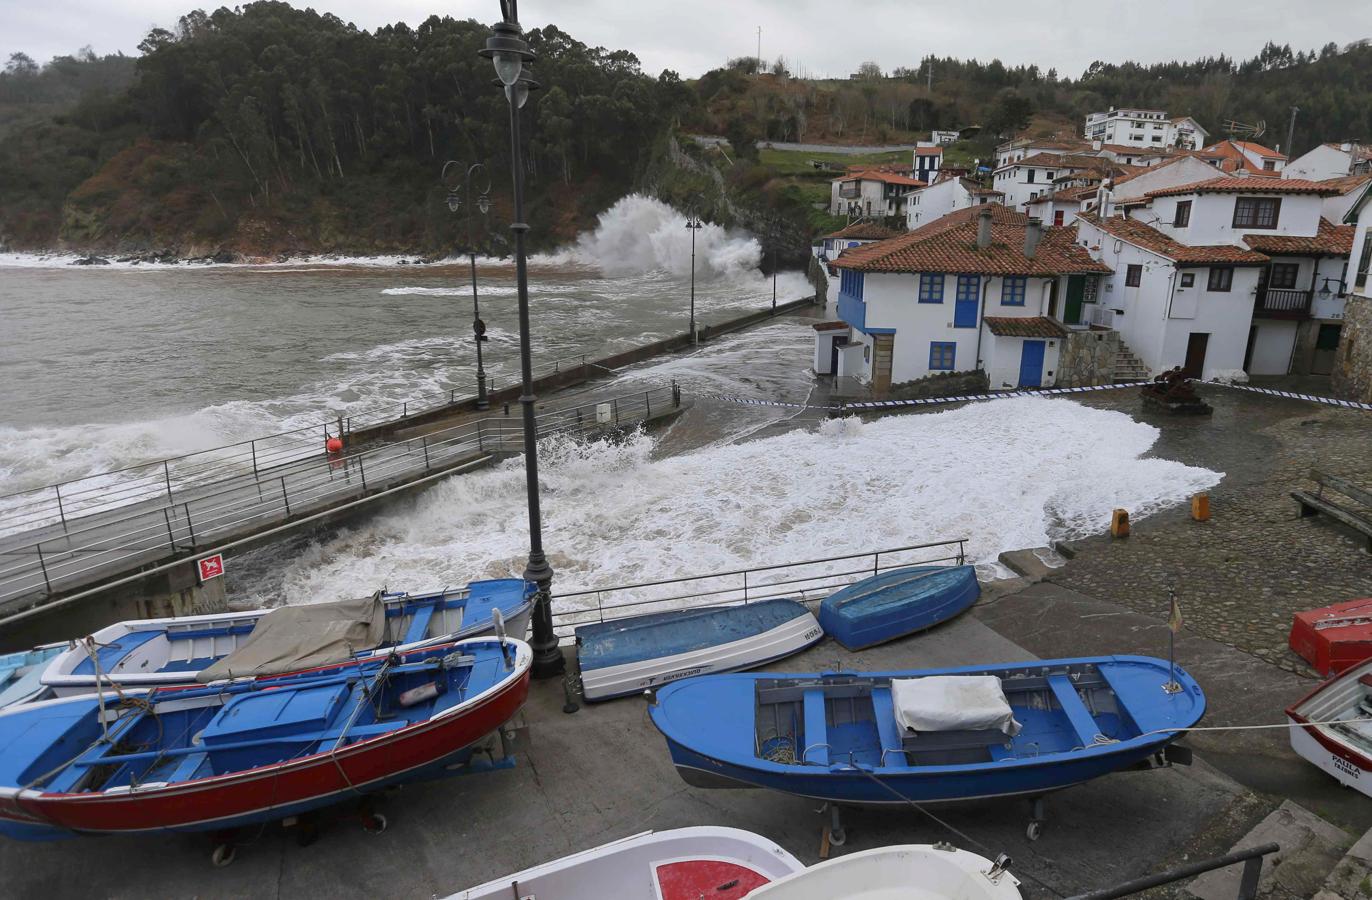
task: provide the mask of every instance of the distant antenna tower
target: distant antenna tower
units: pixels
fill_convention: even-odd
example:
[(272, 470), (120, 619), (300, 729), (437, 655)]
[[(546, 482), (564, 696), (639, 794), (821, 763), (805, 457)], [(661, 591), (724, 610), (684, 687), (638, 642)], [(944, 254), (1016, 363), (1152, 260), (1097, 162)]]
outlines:
[(1226, 120), (1223, 124), (1224, 129), (1229, 133), (1231, 140), (1236, 138), (1248, 140), (1260, 138), (1265, 134), (1267, 126), (1265, 120), (1260, 120), (1255, 124), (1248, 124), (1232, 120)]

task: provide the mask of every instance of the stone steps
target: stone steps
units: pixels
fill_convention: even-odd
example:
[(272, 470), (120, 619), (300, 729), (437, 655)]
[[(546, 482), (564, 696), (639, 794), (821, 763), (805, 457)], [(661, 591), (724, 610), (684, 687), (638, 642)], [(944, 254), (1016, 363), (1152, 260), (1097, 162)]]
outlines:
[(1121, 338), (1113, 371), (1113, 383), (1125, 383), (1149, 380), (1150, 375), (1149, 369), (1142, 361), (1124, 342)]
[[(1337, 875), (1340, 885), (1349, 879), (1356, 887), (1368, 873), (1363, 857), (1351, 859), (1353, 839), (1348, 833), (1288, 799), (1260, 822), (1231, 849), (1235, 851), (1273, 842), (1280, 846), (1280, 851), (1264, 858), (1257, 894), (1258, 900), (1285, 900), (1316, 897)], [(1232, 900), (1237, 897), (1243, 866), (1235, 865), (1205, 873), (1187, 885), (1187, 893), (1199, 900)], [(1372, 843), (1366, 836), (1354, 847), (1368, 846), (1357, 851), (1365, 856), (1372, 853)], [(1334, 894), (1347, 900), (1356, 895)]]

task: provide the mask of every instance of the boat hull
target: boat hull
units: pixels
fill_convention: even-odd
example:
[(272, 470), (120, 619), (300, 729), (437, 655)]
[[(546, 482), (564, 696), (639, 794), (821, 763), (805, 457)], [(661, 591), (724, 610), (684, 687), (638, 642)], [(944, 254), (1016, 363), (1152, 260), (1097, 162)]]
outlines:
[(517, 872), (449, 896), (448, 900), (506, 900), (511, 897), (551, 896), (557, 900), (601, 900), (610, 896), (619, 900), (696, 900), (703, 895), (720, 900), (739, 900), (755, 887), (803, 870), (801, 863), (780, 846), (765, 838), (738, 829), (706, 826), (677, 829), (661, 832), (646, 832)]
[[(1341, 674), (1323, 682), (1304, 697), (1286, 709), (1288, 720), (1293, 726), (1290, 730), (1290, 742), (1294, 752), (1340, 782), (1372, 797), (1372, 718), (1366, 711), (1372, 696), (1372, 659), (1347, 669)], [(1345, 721), (1350, 726), (1361, 726), (1361, 738), (1337, 731)], [(1320, 724), (1332, 722), (1339, 725)]]
[(981, 595), (974, 566), (938, 566), (910, 567), (889, 571), (863, 580), (831, 595), (820, 604), (819, 622), (825, 631), (850, 651), (867, 648), (934, 627), (970, 608)]
[(1018, 880), (1006, 870), (979, 855), (944, 844), (891, 846), (862, 851), (821, 862), (800, 872), (772, 882), (747, 895), (750, 900), (829, 900), (841, 897), (845, 900), (887, 900), (898, 897), (902, 900), (1019, 900)]
[(736, 640), (671, 654), (606, 666), (590, 666), (583, 660), (579, 671), (585, 700), (594, 702), (641, 693), (684, 678), (707, 674), (733, 672), (764, 665), (797, 653), (822, 639), (823, 632), (813, 615), (797, 604), (798, 609), (794, 617), (771, 628)]
[[(1017, 796), (1038, 796), (1149, 762), (1203, 716), (1205, 701), (1199, 686), (1179, 667), (1144, 657), (1103, 657), (910, 672), (783, 674), (769, 673), (703, 677), (662, 688), (650, 709), (650, 717), (665, 739), (675, 767), (687, 784), (708, 788), (758, 787), (824, 801), (861, 805), (945, 803)], [(1003, 686), (1016, 720), (1014, 730), (972, 725), (952, 725), (920, 732), (905, 731), (893, 707), (895, 679), (947, 676), (995, 676)], [(1168, 689), (1167, 683), (1174, 674), (1180, 689)]]
[(1333, 676), (1372, 657), (1372, 598), (1361, 598), (1295, 614), (1288, 641), (1292, 650), (1307, 661), (1323, 678)]
[[(326, 806), (391, 785), (444, 775), (447, 768), (467, 761), (478, 744), (514, 716), (528, 696), (530, 650), (520, 642), (515, 675), (465, 704), (433, 718), (331, 751), (233, 773), (168, 784), (163, 783), (101, 793), (59, 793), (0, 787), (0, 834), (19, 839), (39, 840), (73, 836), (161, 831), (195, 831), (218, 830), (271, 821)], [(50, 703), (81, 703), (82, 698)]]
[[(1345, 748), (1337, 745), (1328, 745), (1317, 738), (1312, 729), (1292, 727), (1290, 739), (1293, 751), (1346, 786), (1354, 789), (1367, 796), (1372, 797), (1372, 769), (1365, 758), (1361, 760)], [(1297, 720), (1293, 718), (1291, 722), (1297, 725)]]

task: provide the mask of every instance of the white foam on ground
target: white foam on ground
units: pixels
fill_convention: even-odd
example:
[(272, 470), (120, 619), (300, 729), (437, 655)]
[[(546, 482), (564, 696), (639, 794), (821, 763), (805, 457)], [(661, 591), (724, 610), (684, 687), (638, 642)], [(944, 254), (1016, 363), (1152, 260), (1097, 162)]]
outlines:
[[(821, 428), (655, 459), (653, 438), (641, 435), (619, 442), (548, 441), (541, 460), (544, 534), (559, 591), (668, 578), (966, 537), (969, 562), (991, 563), (1000, 552), (1103, 531), (1115, 507), (1140, 519), (1219, 482), (1222, 473), (1144, 456), (1158, 438), (1158, 429), (1117, 412), (1094, 409), (1063, 399), (1017, 398), (981, 403), (942, 413), (891, 416), (864, 424), (856, 419), (828, 421)], [(495, 469), (449, 478), (399, 509), (309, 550), (285, 566), (279, 587), (259, 586), (255, 601), (309, 602), (365, 593), (376, 588), (415, 589), (520, 573), (528, 551), (523, 462), (516, 457)]]

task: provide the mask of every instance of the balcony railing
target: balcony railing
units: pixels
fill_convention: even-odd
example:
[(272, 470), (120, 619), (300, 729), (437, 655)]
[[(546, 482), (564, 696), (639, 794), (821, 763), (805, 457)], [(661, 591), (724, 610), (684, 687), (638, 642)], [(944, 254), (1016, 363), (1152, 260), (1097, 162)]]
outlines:
[(1263, 288), (1258, 290), (1255, 315), (1262, 317), (1273, 318), (1300, 319), (1309, 317), (1314, 293), (1308, 290), (1270, 289)]

